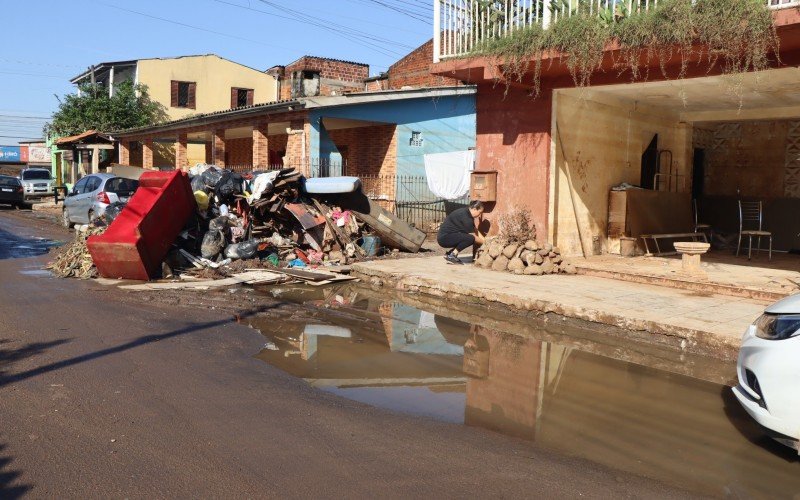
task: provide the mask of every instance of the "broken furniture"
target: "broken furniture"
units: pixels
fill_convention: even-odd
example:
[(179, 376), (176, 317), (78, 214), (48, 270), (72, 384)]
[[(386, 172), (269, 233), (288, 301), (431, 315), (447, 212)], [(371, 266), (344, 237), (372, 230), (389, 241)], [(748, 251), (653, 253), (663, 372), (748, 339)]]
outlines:
[[(743, 235), (748, 237), (748, 260), (751, 260), (752, 248), (752, 241), (753, 237), (757, 237), (757, 254), (761, 249), (761, 238), (765, 237), (769, 239), (769, 258), (771, 261), (772, 253), (772, 233), (768, 231), (763, 231), (763, 203), (760, 201), (746, 201), (738, 200), (739, 214), (739, 234), (736, 255), (739, 255)], [(744, 229), (748, 225), (757, 226), (757, 229)]]
[(187, 174), (182, 171), (165, 172), (152, 171), (141, 174), (139, 187), (128, 203), (103, 234), (90, 237), (87, 241), (87, 246), (100, 276), (107, 278), (119, 278), (139, 280), (147, 280), (157, 275), (166, 256), (176, 238), (195, 209), (196, 205)]
[(706, 273), (702, 269), (700, 265), (701, 259), (701, 255), (706, 253), (710, 247), (710, 243), (700, 242), (676, 242), (673, 244), (675, 249), (682, 257), (682, 271), (688, 275), (695, 277), (705, 277)]

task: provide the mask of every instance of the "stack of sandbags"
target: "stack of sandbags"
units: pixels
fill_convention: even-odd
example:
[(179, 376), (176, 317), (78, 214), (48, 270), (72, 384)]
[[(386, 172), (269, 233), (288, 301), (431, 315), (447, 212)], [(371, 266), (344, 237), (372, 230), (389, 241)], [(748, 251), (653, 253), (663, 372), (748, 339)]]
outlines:
[(559, 248), (547, 243), (541, 244), (534, 240), (528, 240), (524, 242), (509, 242), (498, 238), (488, 239), (478, 252), (475, 263), (479, 267), (500, 271), (505, 271), (522, 275), (537, 275), (563, 273), (568, 274), (575, 274), (576, 270), (574, 265), (565, 261), (562, 257)]

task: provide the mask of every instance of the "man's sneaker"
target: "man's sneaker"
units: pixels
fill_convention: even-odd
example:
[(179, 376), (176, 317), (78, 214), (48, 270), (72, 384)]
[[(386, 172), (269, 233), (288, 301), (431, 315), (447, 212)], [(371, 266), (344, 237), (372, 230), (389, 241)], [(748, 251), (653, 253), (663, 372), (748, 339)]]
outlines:
[(456, 264), (463, 265), (463, 263), (458, 257), (451, 253), (447, 253), (444, 257), (447, 262), (451, 264)]

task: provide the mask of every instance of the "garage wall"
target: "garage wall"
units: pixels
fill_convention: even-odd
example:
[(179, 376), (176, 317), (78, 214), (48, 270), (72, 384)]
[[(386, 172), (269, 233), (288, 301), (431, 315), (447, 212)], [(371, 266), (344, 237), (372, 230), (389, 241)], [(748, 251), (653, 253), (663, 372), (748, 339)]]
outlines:
[[(608, 195), (610, 188), (623, 182), (638, 185), (641, 179), (641, 157), (656, 132), (659, 136), (658, 148), (673, 151), (673, 167), (682, 175), (691, 174), (691, 129), (689, 125), (679, 123), (677, 117), (636, 103), (608, 99), (586, 91), (558, 91), (555, 103), (557, 134), (554, 129), (555, 147), (555, 167), (553, 171), (550, 205), (551, 215), (550, 238), (567, 255), (581, 255), (581, 244), (578, 222), (584, 237), (584, 249), (590, 254), (619, 253), (619, 241), (607, 241)], [(575, 210), (571, 199), (567, 169), (572, 179)], [(682, 192), (690, 190), (690, 177), (686, 177), (686, 186), (678, 188)]]
[(704, 194), (708, 196), (737, 196), (767, 200), (782, 197), (799, 197), (796, 167), (798, 154), (790, 147), (798, 141), (798, 131), (795, 122), (783, 121), (761, 121), (757, 122), (731, 122), (701, 126), (706, 134), (695, 134), (696, 147), (703, 147), (706, 151), (706, 165)]

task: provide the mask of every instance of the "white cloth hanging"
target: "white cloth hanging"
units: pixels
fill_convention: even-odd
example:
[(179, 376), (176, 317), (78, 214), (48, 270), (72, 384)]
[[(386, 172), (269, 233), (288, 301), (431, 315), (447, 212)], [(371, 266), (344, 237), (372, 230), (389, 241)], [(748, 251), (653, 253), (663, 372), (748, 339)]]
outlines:
[(425, 170), (429, 189), (435, 196), (447, 200), (459, 199), (469, 193), (470, 183), (470, 174), (474, 166), (475, 150), (428, 154), (424, 155)]

